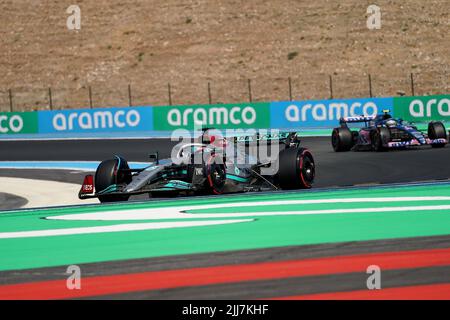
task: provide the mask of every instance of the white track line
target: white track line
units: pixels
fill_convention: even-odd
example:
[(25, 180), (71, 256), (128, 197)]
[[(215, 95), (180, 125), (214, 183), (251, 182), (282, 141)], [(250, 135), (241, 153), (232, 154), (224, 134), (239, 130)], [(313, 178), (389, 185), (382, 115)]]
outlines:
[(223, 220), (201, 221), (168, 222), (146, 223), (124, 224), (108, 226), (73, 228), (42, 230), (30, 231), (10, 232), (0, 233), (0, 239), (23, 238), (53, 236), (72, 235), (83, 234), (104, 233), (115, 232), (138, 231), (173, 228), (195, 227), (202, 226), (208, 226), (248, 222), (252, 221), (252, 219), (243, 219), (239, 220)]
[[(265, 216), (331, 214), (363, 213), (395, 212), (449, 210), (450, 205), (431, 205), (427, 206), (416, 205), (396, 207), (395, 206), (387, 207), (358, 208), (315, 210), (301, 210), (304, 204), (362, 203), (381, 203), (385, 204), (399, 202), (422, 201), (420, 202), (433, 201), (449, 201), (450, 197), (442, 196), (434, 197), (393, 197), (371, 198), (350, 198), (328, 199), (306, 200), (272, 200), (253, 202), (221, 203), (217, 204), (191, 205), (158, 208), (136, 209), (132, 209), (104, 212), (98, 212), (52, 216), (47, 217), (47, 219), (54, 220), (79, 220), (83, 221), (94, 220), (112, 221), (129, 220), (147, 220), (170, 219), (198, 219), (252, 217)], [(265, 206), (269, 205), (298, 205), (298, 210), (262, 212), (243, 212), (239, 209), (243, 207)], [(214, 209), (217, 208), (236, 208), (232, 213), (186, 213), (186, 211), (206, 209)]]

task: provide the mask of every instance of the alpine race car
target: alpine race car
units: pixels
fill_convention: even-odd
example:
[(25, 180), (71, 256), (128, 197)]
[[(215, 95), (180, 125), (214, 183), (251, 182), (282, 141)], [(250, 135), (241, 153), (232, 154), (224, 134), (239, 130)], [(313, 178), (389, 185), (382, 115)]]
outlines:
[[(333, 149), (337, 152), (353, 150), (367, 150), (382, 151), (394, 148), (404, 148), (414, 146), (430, 145), (434, 148), (442, 148), (448, 143), (446, 130), (442, 122), (436, 121), (429, 122), (427, 133), (420, 132), (417, 127), (400, 119), (393, 118), (387, 110), (382, 114), (375, 116), (363, 116), (340, 118), (340, 127), (333, 129), (331, 140)], [(350, 129), (348, 125), (356, 123), (363, 124), (361, 128), (357, 131)]]
[[(127, 201), (132, 195), (147, 194), (151, 197), (170, 197), (180, 195), (207, 195), (253, 191), (264, 191), (284, 189), (307, 189), (312, 187), (315, 175), (315, 165), (313, 157), (308, 149), (300, 147), (300, 139), (298, 133), (258, 134), (247, 136), (233, 137), (229, 139), (211, 134), (206, 130), (202, 134), (198, 142), (180, 143), (172, 151), (172, 155), (170, 159), (159, 160), (158, 153), (150, 154), (151, 161), (148, 166), (137, 169), (131, 169), (125, 159), (119, 156), (101, 162), (94, 175), (87, 175), (79, 192), (79, 199), (98, 198), (101, 203), (106, 202)], [(264, 157), (260, 156), (260, 152), (251, 152), (248, 150), (258, 150), (267, 145), (276, 146), (276, 156)]]

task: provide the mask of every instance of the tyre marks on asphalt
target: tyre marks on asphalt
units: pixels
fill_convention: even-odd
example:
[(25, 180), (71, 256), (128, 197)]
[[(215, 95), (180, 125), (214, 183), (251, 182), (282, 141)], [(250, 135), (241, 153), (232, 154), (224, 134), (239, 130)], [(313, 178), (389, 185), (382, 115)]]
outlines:
[[(19, 208), (23, 207), (27, 204), (28, 200), (24, 198), (19, 196), (8, 193), (0, 192), (0, 210), (7, 210), (13, 208)], [(1, 182), (1, 177), (0, 180)]]

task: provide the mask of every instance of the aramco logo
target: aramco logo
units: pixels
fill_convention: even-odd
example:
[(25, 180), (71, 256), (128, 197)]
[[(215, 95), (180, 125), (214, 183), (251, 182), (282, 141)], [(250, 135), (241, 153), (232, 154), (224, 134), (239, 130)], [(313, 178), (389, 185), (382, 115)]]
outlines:
[(191, 125), (205, 125), (209, 126), (218, 125), (225, 125), (229, 124), (238, 125), (243, 124), (250, 125), (254, 124), (257, 118), (257, 114), (254, 108), (250, 106), (242, 107), (238, 106), (232, 107), (190, 108), (183, 109), (173, 108), (167, 114), (167, 120), (168, 124), (175, 127)]
[(356, 116), (360, 115), (371, 116), (377, 115), (378, 111), (377, 105), (373, 102), (368, 102), (364, 103), (356, 102), (350, 104), (343, 102), (332, 102), (328, 104), (320, 103), (314, 104), (310, 103), (299, 106), (295, 104), (289, 105), (285, 110), (285, 118), (290, 122), (305, 122), (311, 120), (319, 121), (338, 120), (342, 117)]
[(119, 128), (134, 127), (138, 126), (141, 120), (141, 117), (138, 111), (134, 110), (124, 111), (126, 110), (119, 110), (115, 111), (104, 111), (86, 112), (58, 113), (53, 117), (52, 122), (53, 128), (58, 131), (64, 131), (78, 129), (84, 130), (97, 129), (104, 129)]
[(436, 110), (439, 116), (446, 117), (450, 117), (450, 99), (445, 98), (439, 100), (434, 98), (429, 100), (425, 102), (419, 99), (412, 100), (409, 106), (409, 112), (412, 117), (420, 118), (423, 117), (430, 117), (434, 116)]
[(0, 115), (0, 133), (7, 133), (11, 132), (16, 133), (20, 132), (23, 128), (24, 123), (23, 118), (19, 115), (8, 116), (3, 114), (4, 115)]

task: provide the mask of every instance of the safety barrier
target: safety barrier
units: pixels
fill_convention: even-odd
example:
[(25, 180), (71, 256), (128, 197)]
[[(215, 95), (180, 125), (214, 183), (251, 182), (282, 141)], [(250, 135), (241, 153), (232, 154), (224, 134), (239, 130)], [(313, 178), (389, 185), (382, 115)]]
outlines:
[(450, 121), (450, 95), (429, 96), (346, 99), (296, 101), (263, 103), (265, 102), (232, 104), (176, 106), (153, 107), (149, 106), (88, 109), (74, 109), (47, 111), (0, 113), (0, 138), (23, 136), (72, 137), (74, 138), (88, 136), (92, 137), (114, 135), (124, 137), (138, 133), (151, 136), (152, 132), (170, 132), (176, 129), (192, 130), (199, 127), (214, 127), (220, 129), (271, 129), (328, 129), (337, 126), (340, 117), (363, 115), (375, 115), (385, 110), (389, 110), (395, 116), (411, 122), (427, 122), (433, 120)]

